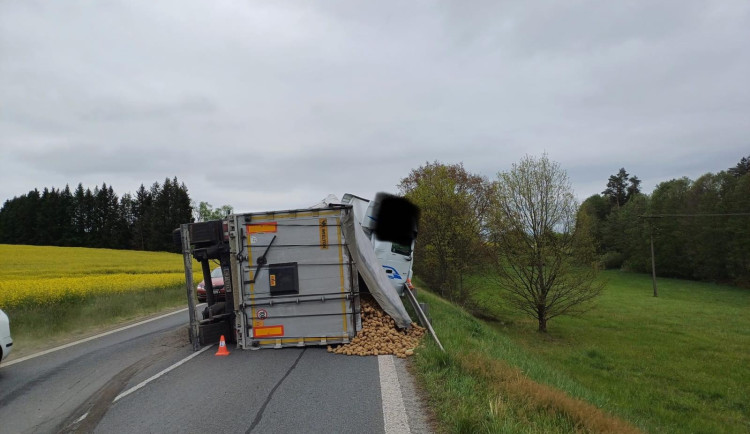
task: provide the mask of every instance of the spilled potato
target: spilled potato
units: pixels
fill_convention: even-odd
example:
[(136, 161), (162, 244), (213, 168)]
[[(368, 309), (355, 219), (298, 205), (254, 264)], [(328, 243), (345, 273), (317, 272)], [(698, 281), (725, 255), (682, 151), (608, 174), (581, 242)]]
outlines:
[(416, 348), (425, 332), (424, 328), (413, 322), (409, 331), (402, 331), (397, 328), (393, 319), (383, 311), (381, 307), (373, 300), (368, 297), (361, 300), (361, 313), (362, 329), (350, 343), (333, 347), (328, 345), (328, 351), (337, 354), (366, 356), (371, 355), (394, 355), (401, 358), (413, 355)]

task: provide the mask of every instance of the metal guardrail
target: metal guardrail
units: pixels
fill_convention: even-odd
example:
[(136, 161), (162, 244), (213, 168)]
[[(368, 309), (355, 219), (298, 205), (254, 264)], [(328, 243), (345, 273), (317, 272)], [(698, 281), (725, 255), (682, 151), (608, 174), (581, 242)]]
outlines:
[(427, 328), (430, 334), (440, 349), (445, 353), (445, 350), (438, 338), (427, 317), (418, 302), (416, 298), (411, 289), (410, 290), (407, 286), (404, 290), (409, 300), (417, 313), (419, 319), (423, 326)]

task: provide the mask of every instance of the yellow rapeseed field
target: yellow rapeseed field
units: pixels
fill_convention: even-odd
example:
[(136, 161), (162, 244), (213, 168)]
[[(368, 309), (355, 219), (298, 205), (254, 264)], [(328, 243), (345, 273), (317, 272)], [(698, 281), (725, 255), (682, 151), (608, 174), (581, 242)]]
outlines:
[[(172, 288), (185, 284), (182, 255), (172, 253), (41, 246), (11, 245), (0, 244), (0, 302), (0, 308), (8, 308), (56, 303), (71, 300), (77, 300), (92, 295), (132, 292)], [(195, 276), (199, 280), (200, 267), (194, 263)]]

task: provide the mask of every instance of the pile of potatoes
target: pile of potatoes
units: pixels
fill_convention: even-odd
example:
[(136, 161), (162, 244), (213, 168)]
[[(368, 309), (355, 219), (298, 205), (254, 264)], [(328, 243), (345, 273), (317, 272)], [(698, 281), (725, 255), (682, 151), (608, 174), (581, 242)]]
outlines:
[(395, 355), (401, 359), (414, 354), (414, 349), (418, 345), (426, 330), (413, 322), (409, 331), (402, 331), (397, 328), (393, 319), (383, 311), (379, 305), (372, 299), (363, 297), (361, 301), (361, 313), (362, 329), (350, 343), (334, 348), (328, 345), (328, 351), (337, 354), (366, 356), (371, 355)]

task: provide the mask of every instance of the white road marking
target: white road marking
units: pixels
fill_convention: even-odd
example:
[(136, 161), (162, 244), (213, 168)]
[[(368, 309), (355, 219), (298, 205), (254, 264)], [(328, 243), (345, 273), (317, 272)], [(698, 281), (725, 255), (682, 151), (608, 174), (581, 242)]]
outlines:
[(83, 343), (103, 337), (138, 326), (176, 314), (185, 312), (189, 309), (185, 308), (180, 310), (162, 315), (113, 330), (70, 343), (47, 350), (4, 363), (0, 367), (6, 367), (54, 352), (74, 346)]
[(89, 413), (87, 412), (80, 417), (74, 421), (72, 425), (75, 425), (79, 423), (85, 419), (88, 415)]
[(178, 367), (209, 349), (214, 346), (211, 344), (192, 354), (187, 357), (163, 370), (149, 378), (145, 380), (128, 390), (119, 394), (112, 402), (116, 402), (121, 399), (138, 390), (145, 386), (152, 381), (164, 375), (174, 369)]
[(386, 356), (378, 356), (378, 362), (384, 422), (385, 434), (405, 433), (410, 433), (410, 431), (401, 389), (392, 355)]

